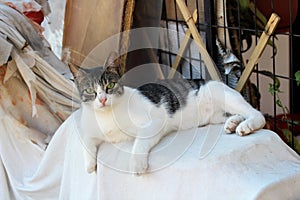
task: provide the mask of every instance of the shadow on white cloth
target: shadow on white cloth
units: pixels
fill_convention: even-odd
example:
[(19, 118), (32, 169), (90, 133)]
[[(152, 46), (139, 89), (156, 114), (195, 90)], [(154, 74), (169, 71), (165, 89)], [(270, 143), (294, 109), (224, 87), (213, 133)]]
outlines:
[[(266, 199), (296, 199), (300, 197), (300, 157), (292, 150), (273, 132), (266, 130), (261, 130), (251, 135), (244, 137), (240, 137), (234, 134), (226, 135), (222, 130), (222, 125), (211, 125), (170, 135), (165, 138), (153, 149), (149, 159), (151, 173), (138, 177), (126, 172), (129, 156), (124, 155), (124, 150), (130, 150), (132, 142), (121, 143), (117, 146), (112, 144), (104, 144), (99, 148), (97, 173), (88, 174), (84, 168), (83, 154), (85, 147), (80, 138), (76, 122), (81, 112), (76, 111), (61, 125), (50, 142), (46, 151), (24, 138), (20, 132), (5, 129), (0, 131), (0, 153), (1, 157), (0, 174), (0, 199), (149, 199)], [(2, 127), (9, 127), (10, 119), (3, 116), (0, 121)], [(210, 134), (214, 135), (212, 144), (208, 139)]]

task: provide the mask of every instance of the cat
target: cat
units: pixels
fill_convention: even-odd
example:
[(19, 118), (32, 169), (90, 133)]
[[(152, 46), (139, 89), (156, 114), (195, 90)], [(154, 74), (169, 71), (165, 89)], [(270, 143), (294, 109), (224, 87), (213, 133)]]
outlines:
[(231, 133), (235, 132), (239, 135), (244, 136), (264, 127), (265, 123), (265, 119), (263, 115), (244, 100), (244, 98), (238, 92), (219, 81), (198, 82), (188, 81), (184, 79), (170, 80), (162, 80), (155, 83), (151, 83), (145, 84), (137, 88), (128, 87), (122, 84), (122, 80), (120, 74), (120, 66), (118, 57), (116, 53), (111, 53), (106, 60), (103, 66), (90, 69), (81, 69), (77, 67), (70, 67), (74, 77), (82, 102), (80, 110), (81, 116), (79, 123), (83, 140), (87, 150), (84, 155), (85, 159), (85, 168), (88, 173), (96, 172), (97, 160), (97, 152), (100, 145), (104, 142), (114, 143), (129, 140), (134, 140), (129, 167), (130, 172), (139, 175), (147, 172), (148, 166), (148, 155), (151, 149), (166, 135), (175, 131), (189, 129), (209, 124), (224, 123), (224, 129), (226, 133)]

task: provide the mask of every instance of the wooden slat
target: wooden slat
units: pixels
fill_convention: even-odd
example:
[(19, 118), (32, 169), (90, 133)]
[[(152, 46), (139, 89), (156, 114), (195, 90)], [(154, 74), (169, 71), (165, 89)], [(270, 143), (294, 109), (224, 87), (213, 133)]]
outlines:
[[(174, 75), (177, 70), (178, 67), (180, 63), (182, 57), (186, 49), (188, 44), (191, 37), (191, 33), (189, 29), (186, 30), (185, 36), (181, 43), (178, 53), (173, 63), (172, 68), (168, 76), (169, 79), (173, 78)], [(195, 23), (197, 20), (198, 15), (197, 14), (197, 9), (196, 9), (193, 14), (193, 19)]]
[(219, 73), (217, 70), (217, 68), (214, 62), (208, 53), (201, 37), (190, 13), (184, 1), (180, 0), (176, 0), (176, 2), (187, 24), (195, 42), (200, 52), (204, 62), (206, 65), (208, 72), (213, 80), (221, 80)]
[(280, 18), (277, 14), (273, 13), (270, 18), (265, 28), (265, 29), (258, 42), (257, 45), (253, 51), (247, 64), (243, 72), (237, 85), (235, 89), (240, 92), (243, 88), (245, 84), (249, 78), (253, 70), (266, 46), (270, 36), (272, 35), (276, 28), (280, 20)]

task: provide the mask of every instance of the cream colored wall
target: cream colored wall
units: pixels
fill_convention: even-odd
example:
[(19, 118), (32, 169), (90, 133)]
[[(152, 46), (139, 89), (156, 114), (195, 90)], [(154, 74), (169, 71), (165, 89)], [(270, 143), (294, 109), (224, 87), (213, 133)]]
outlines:
[[(289, 37), (286, 35), (277, 35), (277, 41), (275, 38), (275, 43), (277, 46), (277, 54), (274, 61), (272, 57), (273, 53), (272, 52), (272, 48), (268, 45), (262, 55), (258, 62), (259, 70), (266, 70), (272, 72), (273, 68), (273, 62), (275, 65), (275, 74), (287, 77), (289, 76)], [(274, 113), (274, 105), (273, 96), (269, 92), (269, 85), (273, 80), (267, 77), (259, 75), (259, 89), (261, 96), (261, 111), (268, 114), (273, 115)], [(289, 108), (289, 81), (281, 78), (280, 79), (279, 79), (281, 83), (280, 90), (283, 92), (279, 94), (281, 101), (285, 105)], [(245, 60), (249, 58), (254, 48), (254, 44), (250, 50), (245, 53), (244, 56)], [(254, 83), (256, 83), (256, 74), (251, 74), (250, 80)], [(277, 106), (276, 110), (277, 114), (282, 113), (282, 109)]]

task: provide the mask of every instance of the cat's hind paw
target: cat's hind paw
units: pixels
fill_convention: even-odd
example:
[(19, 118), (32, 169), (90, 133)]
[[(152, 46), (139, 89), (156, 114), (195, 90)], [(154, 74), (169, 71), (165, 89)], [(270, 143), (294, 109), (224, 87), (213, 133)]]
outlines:
[(245, 120), (241, 115), (232, 115), (234, 116), (230, 116), (226, 121), (224, 127), (225, 132), (229, 134), (232, 133), (236, 132), (236, 130), (240, 123)]

